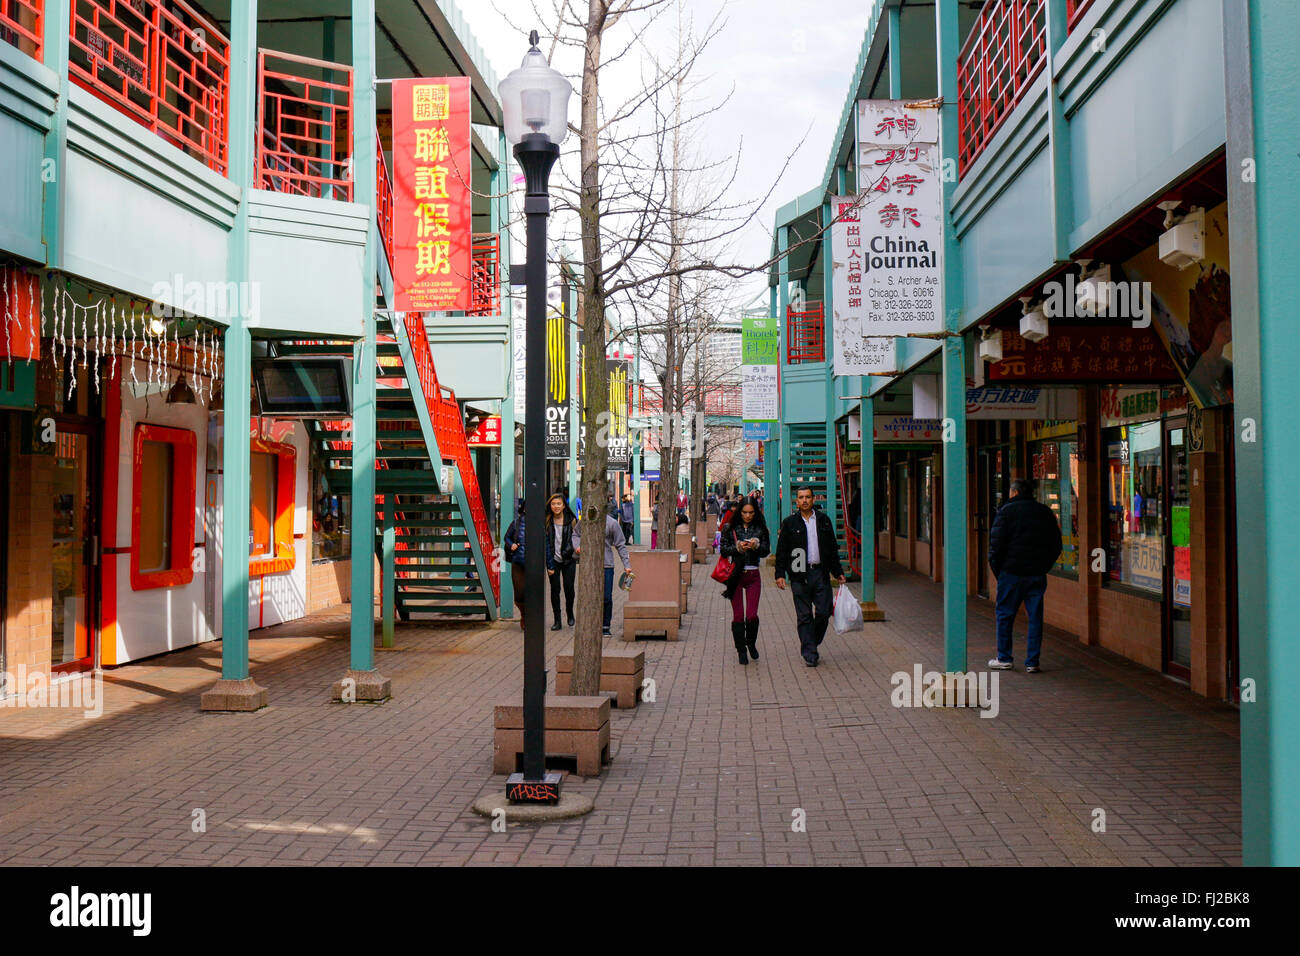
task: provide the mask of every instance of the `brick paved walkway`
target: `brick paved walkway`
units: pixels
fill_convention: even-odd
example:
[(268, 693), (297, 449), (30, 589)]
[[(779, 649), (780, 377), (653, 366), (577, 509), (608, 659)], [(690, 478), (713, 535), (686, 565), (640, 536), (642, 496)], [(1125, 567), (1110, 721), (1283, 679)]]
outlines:
[[(393, 679), (394, 700), (379, 706), (329, 704), (328, 687), (347, 667), (346, 608), (257, 633), (252, 641), (253, 674), (270, 692), (271, 707), (254, 715), (202, 714), (197, 697), (219, 672), (219, 645), (208, 645), (108, 672), (105, 714), (91, 721), (65, 711), (0, 709), (0, 862), (48, 864), (810, 864), (1207, 864), (1240, 862), (1239, 767), (1236, 713), (1120, 658), (1048, 632), (1041, 675), (1002, 674), (999, 717), (982, 720), (974, 710), (894, 708), (889, 675), (940, 662), (940, 592), (929, 582), (896, 570), (883, 573), (878, 596), (890, 619), (860, 634), (827, 637), (821, 667), (808, 670), (798, 657), (792, 605), (765, 569), (759, 661), (741, 669), (730, 646), (729, 609), (698, 565), (681, 643), (641, 641), (658, 700), (612, 716), (616, 758), (599, 779), (569, 778), (566, 786), (595, 798), (595, 813), (561, 825), (513, 826), (499, 834), (467, 809), (475, 797), (505, 784), (491, 775), (492, 701), (522, 687), (521, 634), (515, 623), (399, 626), (399, 651), (378, 653), (379, 668)], [(991, 615), (978, 601), (971, 609), (971, 661), (981, 668), (992, 652)], [(571, 632), (548, 633), (548, 662), (571, 642)], [(1106, 811), (1106, 832), (1091, 830), (1095, 807)], [(806, 833), (791, 830), (796, 808), (806, 816)], [(199, 808), (206, 814), (206, 833), (191, 832)]]

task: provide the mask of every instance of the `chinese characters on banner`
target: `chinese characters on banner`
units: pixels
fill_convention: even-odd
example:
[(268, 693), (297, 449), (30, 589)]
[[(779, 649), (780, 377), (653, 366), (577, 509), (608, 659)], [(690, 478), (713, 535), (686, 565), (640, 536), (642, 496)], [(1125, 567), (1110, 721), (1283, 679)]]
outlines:
[(772, 438), (773, 427), (779, 416), (778, 364), (780, 335), (777, 320), (767, 317), (743, 317), (742, 322), (742, 401), (743, 441), (766, 441)]
[(624, 358), (607, 358), (606, 363), (609, 379), (609, 417), (606, 434), (608, 443), (608, 470), (612, 472), (629, 472), (631, 465), (629, 439), (628, 406), (629, 396), (629, 361)]
[(872, 337), (932, 334), (943, 330), (941, 251), (943, 234), (937, 109), (906, 105), (904, 101), (863, 100), (858, 102), (857, 196), (832, 197), (832, 233), (835, 375), (853, 375), (895, 371), (892, 343), (870, 343)]
[(565, 310), (561, 307), (548, 309), (546, 325), (546, 375), (547, 387), (545, 408), (546, 416), (546, 432), (545, 439), (547, 460), (568, 460), (570, 452), (570, 339)]
[(470, 130), (470, 90), (468, 77), (397, 79), (393, 80), (394, 256), (395, 310), (400, 311), (464, 311), (470, 307), (472, 224)]

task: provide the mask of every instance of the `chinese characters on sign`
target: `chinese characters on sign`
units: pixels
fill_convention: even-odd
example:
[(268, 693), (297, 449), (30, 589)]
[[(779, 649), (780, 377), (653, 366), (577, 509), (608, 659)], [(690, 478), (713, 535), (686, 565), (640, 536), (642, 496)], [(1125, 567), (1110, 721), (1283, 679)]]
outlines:
[(402, 79), (393, 81), (394, 261), (395, 307), (397, 311), (462, 311), (469, 308), (472, 234), (469, 79), (465, 76), (439, 79)]
[(743, 317), (742, 322), (742, 400), (743, 440), (769, 441), (779, 414), (778, 362), (780, 333), (777, 321), (769, 317)]
[(1153, 330), (1114, 326), (1054, 327), (1050, 337), (1038, 343), (1030, 343), (1010, 329), (1002, 333), (1004, 359), (988, 367), (988, 379), (995, 381), (1051, 380), (1058, 381), (1140, 382), (1145, 383), (1178, 381), (1178, 373)]
[(937, 110), (906, 105), (903, 101), (862, 101), (858, 102), (857, 195), (831, 198), (835, 364), (835, 375), (871, 374), (896, 370), (892, 342), (881, 344), (874, 337), (934, 334), (943, 329), (941, 269), (942, 215)]
[(500, 447), (502, 439), (502, 420), (500, 415), (491, 415), (481, 420), (473, 432), (467, 435), (467, 442), (469, 447)]

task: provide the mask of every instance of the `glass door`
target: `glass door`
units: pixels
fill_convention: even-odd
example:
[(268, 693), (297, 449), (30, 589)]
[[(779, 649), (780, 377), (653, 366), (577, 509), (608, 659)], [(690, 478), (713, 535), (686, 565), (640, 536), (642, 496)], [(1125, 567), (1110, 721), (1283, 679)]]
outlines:
[(1191, 649), (1191, 599), (1192, 593), (1190, 517), (1186, 421), (1181, 419), (1166, 422), (1165, 443), (1167, 485), (1165, 491), (1169, 518), (1166, 524), (1166, 533), (1165, 628), (1165, 656), (1167, 673), (1190, 681)]
[(91, 666), (92, 650), (97, 520), (92, 465), (96, 451), (89, 428), (85, 425), (59, 421), (57, 427), (52, 486), (52, 563), (51, 666), (55, 672), (85, 669)]

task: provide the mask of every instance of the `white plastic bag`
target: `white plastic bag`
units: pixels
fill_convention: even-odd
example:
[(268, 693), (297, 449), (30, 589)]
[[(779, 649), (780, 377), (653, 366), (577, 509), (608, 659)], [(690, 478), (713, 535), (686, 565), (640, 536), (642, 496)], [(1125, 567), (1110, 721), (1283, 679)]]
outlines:
[(834, 601), (833, 614), (833, 624), (837, 633), (842, 634), (854, 631), (864, 630), (863, 619), (860, 606), (856, 598), (845, 584), (838, 588)]

